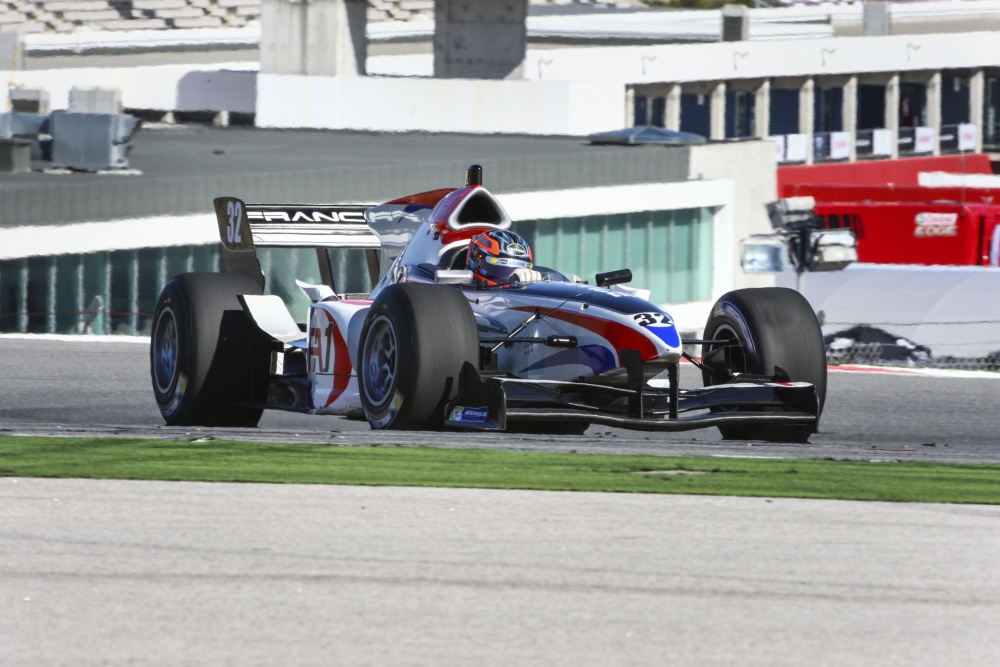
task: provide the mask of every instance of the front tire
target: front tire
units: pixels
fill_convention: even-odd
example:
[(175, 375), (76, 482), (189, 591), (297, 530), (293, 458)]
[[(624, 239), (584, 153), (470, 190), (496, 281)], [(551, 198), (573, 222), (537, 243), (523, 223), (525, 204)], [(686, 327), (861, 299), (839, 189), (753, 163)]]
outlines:
[(238, 274), (188, 273), (175, 276), (163, 288), (154, 313), (150, 351), (151, 376), (155, 399), (167, 425), (255, 427), (261, 418), (262, 409), (247, 405), (262, 402), (266, 396), (270, 355), (267, 337), (254, 325), (238, 300), (239, 294), (260, 294), (260, 289), (252, 279)]
[[(725, 362), (732, 373), (772, 376), (777, 366), (784, 369), (792, 381), (814, 384), (818, 401), (817, 419), (825, 402), (827, 375), (825, 347), (819, 323), (808, 301), (797, 291), (785, 288), (752, 288), (732, 291), (722, 296), (713, 307), (705, 328), (704, 337), (709, 340), (720, 339), (730, 341), (726, 346), (705, 344), (702, 357), (706, 357), (715, 349), (725, 346)], [(764, 440), (782, 442), (806, 442), (814, 429), (808, 427), (769, 425), (739, 426), (719, 426), (722, 437), (727, 440)], [(703, 371), (704, 386), (722, 383), (721, 379)]]
[(464, 362), (478, 368), (479, 346), (478, 332), (471, 308), (459, 289), (448, 286), (412, 283), (400, 283), (388, 287), (377, 296), (370, 309), (361, 333), (357, 369), (361, 401), (370, 425), (375, 429), (439, 429), (443, 427), (445, 404), (457, 395), (459, 375)]

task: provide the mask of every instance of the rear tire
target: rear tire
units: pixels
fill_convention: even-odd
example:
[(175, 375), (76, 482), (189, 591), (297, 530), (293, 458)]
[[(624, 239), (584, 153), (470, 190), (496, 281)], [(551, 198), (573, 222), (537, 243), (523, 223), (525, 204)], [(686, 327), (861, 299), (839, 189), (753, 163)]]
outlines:
[(239, 294), (261, 294), (260, 289), (251, 278), (237, 274), (188, 273), (175, 276), (163, 288), (154, 314), (150, 352), (152, 386), (161, 414), (168, 425), (255, 427), (259, 421), (263, 410), (247, 404), (263, 403), (266, 395), (270, 356), (268, 337), (260, 331), (245, 312), (238, 299)]
[(377, 296), (369, 311), (361, 333), (357, 367), (360, 395), (367, 419), (373, 429), (443, 429), (445, 405), (457, 395), (459, 375), (464, 362), (478, 368), (479, 352), (478, 332), (470, 304), (458, 289), (448, 286), (412, 283), (390, 285)]
[[(733, 373), (771, 376), (779, 366), (786, 371), (792, 381), (812, 383), (815, 387), (820, 415), (825, 401), (827, 377), (825, 347), (819, 323), (808, 301), (795, 290), (784, 288), (753, 288), (732, 291), (722, 296), (713, 307), (705, 328), (704, 339), (726, 339), (735, 343), (726, 353), (727, 364)], [(727, 440), (742, 440), (751, 439), (781, 442), (806, 442), (813, 431), (810, 427), (769, 425), (739, 426), (719, 426), (722, 437)], [(721, 379), (703, 371), (704, 386), (722, 383)], [(705, 357), (717, 346), (705, 344), (703, 352)]]

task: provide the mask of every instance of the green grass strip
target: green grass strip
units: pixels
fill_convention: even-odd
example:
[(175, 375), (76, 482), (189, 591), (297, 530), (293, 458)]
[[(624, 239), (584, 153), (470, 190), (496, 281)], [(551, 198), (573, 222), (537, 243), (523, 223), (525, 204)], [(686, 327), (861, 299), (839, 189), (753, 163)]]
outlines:
[(198, 442), (131, 439), (62, 438), (4, 436), (0, 438), (0, 476), (362, 485), (420, 486), (787, 497), (885, 501), (1000, 504), (1000, 464), (940, 464), (917, 462), (876, 462), (831, 460), (722, 458), (522, 452), (424, 447), (369, 447), (217, 441)]

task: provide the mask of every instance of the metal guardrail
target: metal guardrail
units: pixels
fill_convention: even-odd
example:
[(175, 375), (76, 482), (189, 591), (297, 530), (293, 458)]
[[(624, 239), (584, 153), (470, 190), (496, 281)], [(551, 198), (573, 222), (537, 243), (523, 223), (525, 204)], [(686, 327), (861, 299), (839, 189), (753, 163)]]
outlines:
[[(902, 157), (933, 154), (936, 146), (941, 154), (956, 153), (973, 150), (976, 140), (976, 126), (966, 123), (943, 125), (940, 129), (940, 136), (936, 137), (932, 127), (901, 127), (895, 137), (887, 128), (856, 130), (852, 136), (847, 132), (815, 132), (811, 135), (800, 134), (776, 135), (768, 137), (778, 145), (778, 163), (791, 164), (806, 162), (805, 148), (811, 141), (813, 162), (825, 162), (849, 159), (849, 142), (854, 141), (854, 153), (857, 160), (891, 158), (894, 142), (898, 153)], [(1000, 122), (993, 129), (985, 128), (984, 148), (1000, 148)]]

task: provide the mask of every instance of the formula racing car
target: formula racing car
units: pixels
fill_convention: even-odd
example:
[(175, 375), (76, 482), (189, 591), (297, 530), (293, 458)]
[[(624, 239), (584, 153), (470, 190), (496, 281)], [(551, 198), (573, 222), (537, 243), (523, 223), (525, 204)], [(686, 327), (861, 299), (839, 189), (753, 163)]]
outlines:
[[(412, 195), (377, 205), (251, 205), (231, 196), (215, 199), (224, 273), (182, 273), (168, 281), (159, 297), (152, 324), (151, 372), (154, 395), (167, 425), (256, 426), (265, 408), (366, 419), (374, 429), (478, 429), (575, 434), (594, 424), (654, 431), (682, 431), (715, 425), (725, 438), (804, 442), (816, 431), (825, 396), (826, 368), (823, 338), (813, 309), (796, 291), (778, 288), (739, 289), (725, 294), (713, 305), (702, 338), (682, 340), (671, 314), (628, 287), (631, 271), (620, 269), (597, 274), (591, 282), (537, 264), (500, 202), (482, 184), (482, 168), (475, 164), (467, 170), (466, 185)], [(704, 386), (681, 388), (678, 368), (683, 359), (700, 368)], [(265, 283), (262, 262), (269, 276), (295, 274), (297, 288)]]

